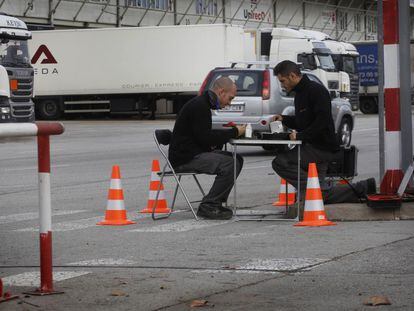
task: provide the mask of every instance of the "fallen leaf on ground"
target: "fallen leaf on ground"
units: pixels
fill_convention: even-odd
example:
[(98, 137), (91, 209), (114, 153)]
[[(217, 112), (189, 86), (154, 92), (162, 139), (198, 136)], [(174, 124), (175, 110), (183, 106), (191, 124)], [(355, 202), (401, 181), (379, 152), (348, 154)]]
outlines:
[(114, 290), (111, 292), (111, 296), (126, 296), (126, 293), (122, 291), (118, 290)]
[(190, 306), (191, 308), (198, 307), (202, 307), (207, 305), (208, 301), (206, 300), (193, 300)]
[(378, 306), (379, 305), (391, 305), (391, 303), (387, 297), (383, 296), (372, 296), (370, 297), (364, 301), (364, 305)]

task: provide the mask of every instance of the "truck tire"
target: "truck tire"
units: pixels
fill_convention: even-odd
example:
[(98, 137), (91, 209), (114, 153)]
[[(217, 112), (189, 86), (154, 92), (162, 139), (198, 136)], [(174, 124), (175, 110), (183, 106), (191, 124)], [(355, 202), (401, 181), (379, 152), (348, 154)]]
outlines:
[(378, 106), (376, 101), (374, 98), (370, 98), (366, 97), (368, 98), (360, 98), (360, 109), (362, 113), (367, 114), (374, 114), (378, 112)]
[(45, 99), (40, 101), (39, 101), (36, 108), (37, 115), (39, 119), (48, 120), (55, 120), (61, 117), (63, 112), (60, 103), (58, 99)]
[(351, 145), (352, 135), (352, 123), (350, 119), (346, 117), (343, 117), (341, 121), (340, 125), (337, 132), (337, 138), (341, 146), (348, 147)]

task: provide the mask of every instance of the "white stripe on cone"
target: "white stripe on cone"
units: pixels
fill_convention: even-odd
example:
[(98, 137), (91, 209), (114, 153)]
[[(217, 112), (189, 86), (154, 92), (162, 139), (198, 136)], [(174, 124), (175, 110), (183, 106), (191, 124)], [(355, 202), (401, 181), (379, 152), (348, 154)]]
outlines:
[(123, 210), (125, 209), (124, 202), (123, 200), (108, 200), (107, 203), (107, 210)]
[(121, 180), (119, 179), (111, 179), (110, 184), (110, 189), (112, 189), (121, 190), (122, 188)]
[(158, 172), (152, 172), (151, 175), (151, 181), (158, 181), (160, 180), (160, 176), (156, 173)]
[(306, 200), (305, 203), (304, 211), (324, 211), (323, 202), (322, 200)]
[(307, 189), (316, 189), (320, 188), (319, 179), (318, 177), (309, 177), (307, 181)]
[[(150, 189), (149, 196), (149, 200), (155, 200), (156, 198), (157, 191), (151, 191)], [(160, 190), (159, 197), (158, 195), (158, 200), (163, 200), (165, 199), (165, 195), (163, 190)]]

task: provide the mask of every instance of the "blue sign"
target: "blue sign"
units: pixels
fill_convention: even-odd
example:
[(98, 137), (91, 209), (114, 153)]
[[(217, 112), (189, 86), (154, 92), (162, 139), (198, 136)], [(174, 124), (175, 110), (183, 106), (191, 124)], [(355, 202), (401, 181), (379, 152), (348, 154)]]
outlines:
[(360, 43), (362, 44), (354, 43), (360, 55), (357, 60), (357, 66), (359, 74), (360, 84), (362, 86), (374, 86), (378, 85), (378, 56), (377, 41), (372, 43)]

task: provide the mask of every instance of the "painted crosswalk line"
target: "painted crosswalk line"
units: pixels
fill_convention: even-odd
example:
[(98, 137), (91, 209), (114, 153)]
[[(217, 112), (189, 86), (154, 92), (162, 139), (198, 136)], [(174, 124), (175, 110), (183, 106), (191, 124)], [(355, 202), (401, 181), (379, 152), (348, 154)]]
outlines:
[[(75, 230), (84, 229), (92, 227), (96, 227), (96, 223), (103, 220), (104, 216), (94, 217), (84, 219), (62, 222), (52, 224), (52, 232), (62, 232)], [(135, 220), (142, 219), (151, 217), (147, 214), (128, 213), (128, 219)], [(17, 232), (35, 232), (39, 231), (39, 227), (37, 226), (35, 227), (31, 227), (13, 230)]]
[(254, 259), (246, 263), (242, 264), (233, 264), (224, 266), (220, 268), (214, 269), (206, 269), (192, 270), (191, 273), (207, 273), (214, 274), (230, 273), (253, 274), (258, 274), (262, 273), (271, 274), (275, 274), (283, 272), (287, 272), (296, 271), (300, 269), (304, 269), (313, 267), (315, 265), (323, 263), (329, 261), (328, 259), (314, 258), (283, 258), (279, 259)]
[[(39, 212), (34, 212), (32, 213), (27, 213), (13, 214), (4, 216), (0, 216), (0, 224), (4, 224), (22, 221), (37, 219), (39, 218)], [(84, 210), (70, 210), (68, 211), (56, 211), (52, 212), (52, 217), (55, 216), (69, 215), (86, 212), (88, 211)]]
[(214, 220), (216, 221), (200, 220), (198, 221), (194, 219), (186, 220), (170, 223), (137, 229), (129, 230), (129, 232), (150, 232), (154, 233), (163, 232), (184, 232), (198, 229), (226, 224), (234, 221), (235, 220), (225, 221), (220, 221)]
[(102, 258), (98, 259), (86, 260), (82, 261), (69, 263), (66, 265), (73, 266), (118, 266), (133, 265), (137, 264), (137, 262), (131, 260), (119, 258)]
[[(40, 272), (26, 272), (19, 274), (10, 276), (2, 278), (3, 283), (8, 286), (40, 286)], [(87, 271), (58, 271), (53, 273), (53, 282), (57, 282), (77, 277), (91, 273)]]
[(244, 264), (238, 265), (236, 269), (247, 270), (253, 270), (276, 271), (292, 271), (309, 267), (313, 266), (313, 265), (325, 262), (328, 259), (314, 258), (282, 258), (280, 259), (254, 259)]

